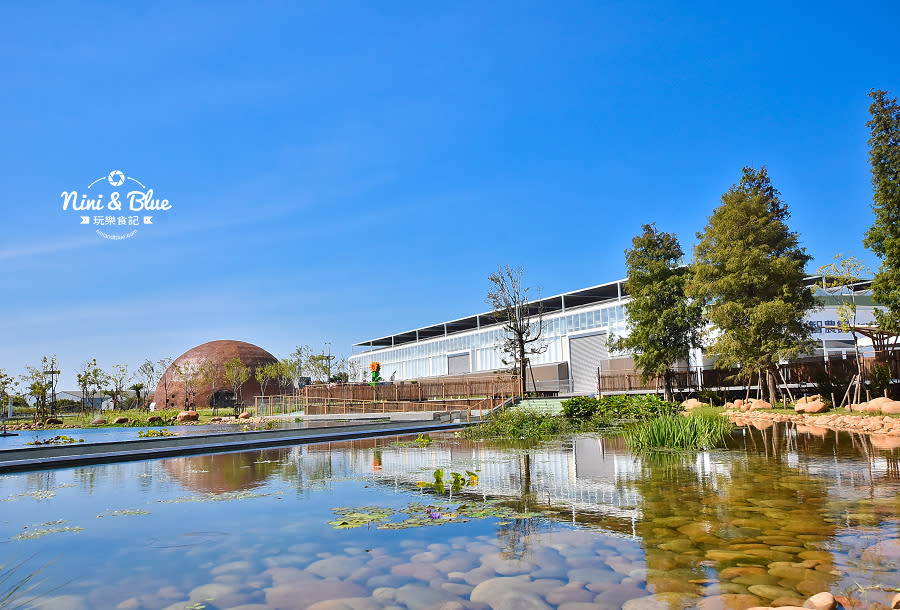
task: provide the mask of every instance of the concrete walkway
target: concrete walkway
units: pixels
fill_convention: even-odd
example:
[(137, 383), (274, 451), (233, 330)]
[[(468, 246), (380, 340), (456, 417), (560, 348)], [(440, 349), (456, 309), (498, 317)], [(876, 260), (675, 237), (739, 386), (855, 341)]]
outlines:
[(0, 473), (69, 467), (79, 465), (131, 461), (194, 454), (227, 452), (269, 447), (344, 440), (367, 437), (399, 435), (458, 429), (470, 425), (463, 421), (448, 423), (415, 421), (406, 423), (394, 422), (353, 424), (315, 428), (216, 433), (212, 434), (153, 438), (127, 441), (47, 446), (0, 450)]

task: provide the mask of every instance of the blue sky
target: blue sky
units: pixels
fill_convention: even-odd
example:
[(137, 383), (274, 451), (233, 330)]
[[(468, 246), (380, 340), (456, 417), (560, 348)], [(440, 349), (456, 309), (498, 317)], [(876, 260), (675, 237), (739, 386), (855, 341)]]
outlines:
[[(743, 165), (766, 165), (792, 212), (790, 224), (818, 265), (847, 250), (877, 262), (860, 244), (872, 217), (866, 142), (867, 91), (874, 87), (900, 93), (900, 54), (894, 38), (900, 3), (888, 1), (857, 3), (519, 2), (393, 3), (160, 3), (127, 9), (120, 3), (4, 3), (0, 8), (3, 139), (0, 162), (3, 171), (0, 316), (0, 367), (15, 373), (45, 354), (58, 353), (65, 387), (74, 385), (74, 368), (93, 356), (103, 365), (176, 355), (197, 344), (222, 337), (251, 341), (281, 356), (303, 343), (347, 354), (353, 342), (483, 310), (488, 275), (499, 263), (521, 264), (529, 283), (549, 295), (623, 277), (623, 251), (645, 221), (678, 234), (686, 250)], [(105, 240), (61, 206), (60, 192), (79, 189), (116, 168), (143, 181), (173, 205), (129, 240)]]

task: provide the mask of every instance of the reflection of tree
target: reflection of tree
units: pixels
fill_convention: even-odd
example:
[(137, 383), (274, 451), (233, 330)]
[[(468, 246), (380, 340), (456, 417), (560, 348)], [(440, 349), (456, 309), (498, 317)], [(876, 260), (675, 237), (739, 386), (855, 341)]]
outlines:
[[(719, 581), (722, 592), (748, 592), (748, 573), (763, 580), (768, 578), (800, 599), (809, 594), (794, 588), (806, 579), (826, 591), (836, 578), (828, 572), (833, 561), (820, 554), (811, 562), (801, 554), (812, 548), (825, 551), (838, 528), (828, 520), (828, 490), (824, 480), (798, 468), (790, 468), (779, 460), (762, 456), (734, 456), (726, 460), (714, 460), (707, 454), (652, 454), (642, 459), (642, 474), (631, 483), (642, 496), (642, 519), (634, 526), (645, 550), (648, 590), (659, 592), (673, 591), (701, 594), (701, 582), (712, 577)], [(757, 450), (770, 456), (780, 455), (787, 443), (783, 431), (768, 429), (754, 431)]]
[[(506, 559), (523, 559), (528, 550), (531, 537), (538, 529), (537, 520), (532, 518), (512, 519), (500, 523), (497, 530), (497, 537), (503, 544), (502, 556)], [(520, 513), (528, 513), (534, 510), (537, 501), (533, 494), (531, 465), (532, 459), (530, 452), (526, 451), (519, 454), (518, 486), (521, 491), (520, 495), (510, 503), (515, 510)]]

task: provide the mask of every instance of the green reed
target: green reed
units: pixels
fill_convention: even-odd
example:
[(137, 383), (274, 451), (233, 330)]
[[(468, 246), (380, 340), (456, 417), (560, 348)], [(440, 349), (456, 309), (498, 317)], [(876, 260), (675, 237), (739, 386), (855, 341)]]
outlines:
[(722, 446), (733, 428), (733, 424), (726, 418), (715, 413), (705, 412), (685, 416), (669, 415), (633, 423), (624, 429), (624, 437), (627, 444), (633, 451), (643, 452), (659, 449), (684, 450), (699, 450)]

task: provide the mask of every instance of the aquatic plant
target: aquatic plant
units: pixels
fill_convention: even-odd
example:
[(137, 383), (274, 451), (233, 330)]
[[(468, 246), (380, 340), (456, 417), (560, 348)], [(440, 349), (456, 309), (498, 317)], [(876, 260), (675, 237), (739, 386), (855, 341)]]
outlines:
[[(38, 574), (52, 563), (51, 562), (28, 573), (23, 573), (22, 569), (31, 557), (14, 565), (0, 564), (0, 609), (7, 610), (36, 607), (41, 595), (34, 593), (44, 581), (34, 581)], [(66, 583), (54, 587), (51, 591), (57, 590)]]
[[(512, 521), (530, 519), (544, 515), (538, 512), (522, 512), (500, 505), (501, 500), (490, 499), (479, 503), (466, 503), (440, 502), (429, 504), (411, 503), (405, 508), (397, 510), (383, 507), (367, 506), (353, 508), (341, 507), (333, 509), (337, 517), (328, 523), (336, 529), (352, 529), (376, 524), (376, 529), (394, 530), (445, 525), (451, 523), (463, 523), (473, 520), (492, 518), (500, 519), (499, 525)], [(389, 519), (398, 514), (408, 516), (400, 521), (393, 521)]]
[[(465, 486), (471, 487), (477, 485), (479, 476), (475, 473), (467, 470), (465, 475), (457, 472), (450, 472), (452, 480), (450, 488), (451, 493), (459, 492)], [(444, 482), (444, 468), (434, 470), (434, 482), (418, 481), (417, 486), (421, 488), (433, 488), (438, 494), (443, 494), (446, 489)]]
[(160, 430), (151, 429), (149, 430), (142, 430), (138, 432), (138, 437), (141, 438), (167, 437), (176, 435), (164, 428)]
[(25, 443), (27, 445), (35, 446), (48, 445), (64, 445), (84, 442), (84, 439), (75, 439), (71, 437), (63, 435), (58, 435), (56, 436), (42, 440), (37, 440)]
[(714, 413), (705, 412), (683, 416), (665, 416), (633, 423), (624, 429), (624, 437), (627, 445), (634, 451), (650, 451), (656, 449), (691, 450), (700, 450), (720, 446), (733, 429), (733, 424), (726, 418)]
[(430, 437), (426, 436), (421, 432), (414, 441), (416, 445), (421, 446), (427, 446), (431, 444), (432, 440)]

